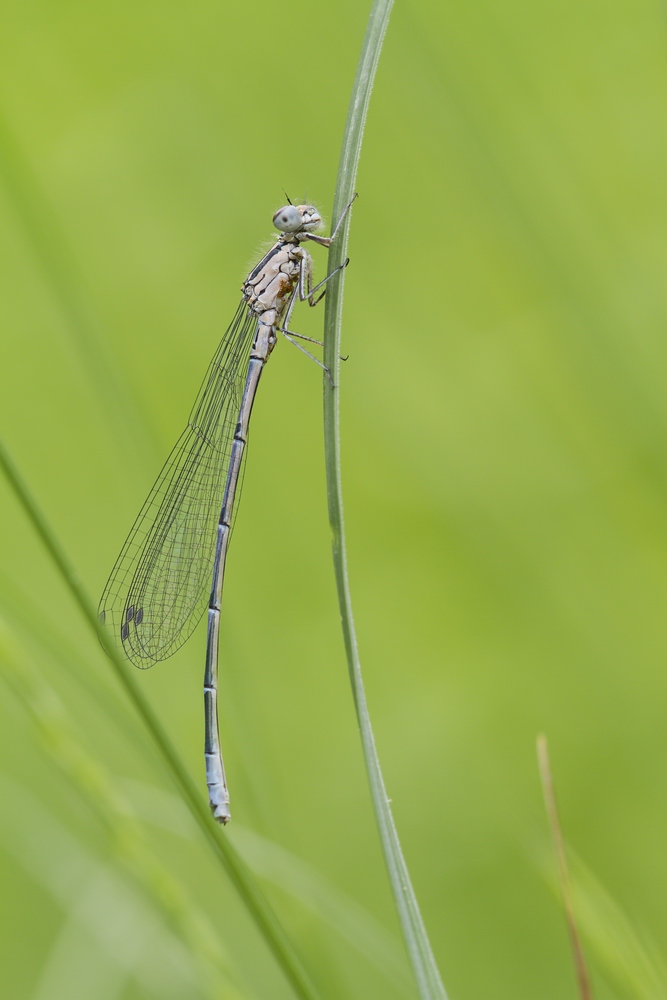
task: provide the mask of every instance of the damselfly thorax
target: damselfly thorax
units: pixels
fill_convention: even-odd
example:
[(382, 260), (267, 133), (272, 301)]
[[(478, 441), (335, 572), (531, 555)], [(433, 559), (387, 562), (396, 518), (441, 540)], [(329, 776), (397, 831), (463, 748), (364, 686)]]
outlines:
[(280, 239), (250, 274), (243, 286), (243, 293), (250, 307), (260, 315), (260, 320), (267, 325), (273, 325), (281, 319), (290, 297), (298, 282), (301, 268), (305, 263), (309, 274), (313, 272), (310, 255), (297, 243), (285, 243)]
[(312, 271), (312, 261), (308, 252), (295, 241), (287, 242), (281, 239), (271, 249), (253, 270), (243, 285), (243, 294), (250, 309), (258, 315), (258, 326), (253, 354), (267, 358), (273, 349), (277, 340), (276, 328), (282, 320), (289, 303), (297, 289), (302, 271), (306, 274), (309, 282)]

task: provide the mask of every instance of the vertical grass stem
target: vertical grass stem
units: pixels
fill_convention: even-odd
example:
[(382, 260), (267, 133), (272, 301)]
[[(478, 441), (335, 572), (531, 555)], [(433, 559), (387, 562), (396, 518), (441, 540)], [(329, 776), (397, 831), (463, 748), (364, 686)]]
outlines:
[[(344, 274), (344, 269), (327, 286), (325, 314), (324, 361), (332, 374), (334, 386), (324, 379), (324, 434), (329, 516), (332, 534), (333, 557), (346, 655), (373, 804), (388, 872), (408, 953), (422, 1000), (446, 1000), (446, 996), (402, 852), (384, 783), (367, 706), (358, 650), (348, 581), (340, 466), (339, 403), (340, 351)], [(354, 193), (364, 127), (370, 96), (393, 0), (375, 0), (370, 13), (351, 96), (343, 140), (331, 220), (337, 220)], [(329, 274), (345, 259), (351, 212), (347, 214), (339, 236), (331, 247), (328, 263)]]

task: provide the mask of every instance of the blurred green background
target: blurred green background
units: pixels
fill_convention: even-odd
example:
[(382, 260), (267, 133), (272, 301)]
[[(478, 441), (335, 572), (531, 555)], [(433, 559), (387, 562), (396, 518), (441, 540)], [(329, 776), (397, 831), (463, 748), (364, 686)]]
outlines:
[[(453, 1000), (575, 997), (562, 909), (541, 869), (548, 840), (533, 749), (538, 731), (548, 734), (566, 835), (640, 935), (661, 942), (667, 931), (667, 193), (667, 20), (660, 2), (397, 1), (378, 72), (362, 154), (347, 271), (341, 399), (344, 485), (352, 589), (372, 717), (399, 832), (445, 984)], [(184, 422), (206, 366), (238, 301), (240, 283), (267, 238), (284, 190), (330, 211), (343, 124), (368, 9), (366, 2), (254, 3), (5, 0), (0, 15), (0, 433), (93, 597), (97, 597), (135, 515)], [(263, 942), (187, 816), (108, 666), (4, 481), (0, 485), (0, 667), (9, 680), (0, 697), (0, 991), (10, 1000), (98, 1000), (227, 996), (278, 998), (292, 995)], [(221, 723), (235, 818), (228, 833), (255, 869), (324, 998), (414, 998), (374, 827), (347, 680), (331, 565), (323, 464), (321, 379), (314, 365), (283, 341), (270, 359), (255, 409), (243, 497), (228, 564), (222, 632)], [(181, 652), (138, 679), (201, 786), (203, 629)], [(601, 951), (591, 956), (597, 997), (667, 997), (667, 977), (614, 976)], [(146, 853), (139, 863), (104, 820), (117, 793), (142, 817)], [(177, 911), (223, 940), (227, 957), (198, 954), (159, 902), (183, 891)], [(322, 314), (301, 308), (293, 328), (317, 337)], [(159, 864), (154, 894), (137, 877)], [(317, 275), (324, 274), (325, 253), (314, 248)]]

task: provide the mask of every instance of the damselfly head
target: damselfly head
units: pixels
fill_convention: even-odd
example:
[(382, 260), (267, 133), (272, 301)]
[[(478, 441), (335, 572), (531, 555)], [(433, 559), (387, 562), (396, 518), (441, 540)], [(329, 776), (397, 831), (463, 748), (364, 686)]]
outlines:
[(314, 206), (304, 205), (287, 205), (277, 211), (273, 217), (273, 224), (280, 231), (286, 233), (295, 233), (299, 231), (311, 232), (318, 229), (322, 224), (321, 216)]

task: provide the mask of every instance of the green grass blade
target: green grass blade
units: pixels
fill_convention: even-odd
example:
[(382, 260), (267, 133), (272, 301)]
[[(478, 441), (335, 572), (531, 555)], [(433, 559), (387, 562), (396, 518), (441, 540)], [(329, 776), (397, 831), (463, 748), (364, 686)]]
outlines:
[(272, 884), (298, 901), (338, 934), (386, 979), (391, 986), (408, 998), (414, 995), (413, 980), (398, 938), (387, 930), (371, 913), (300, 858), (273, 841), (235, 823), (232, 833), (243, 857), (256, 875)]
[[(99, 850), (95, 850), (74, 830), (60, 819), (44, 801), (33, 796), (22, 783), (0, 769), (0, 794), (4, 806), (0, 818), (0, 852), (49, 898), (64, 918), (46, 950), (44, 964), (35, 965), (36, 984), (24, 996), (66, 1000), (116, 1000), (120, 997), (137, 996), (136, 983), (141, 998), (209, 1000), (199, 987), (200, 979), (190, 953), (170, 922), (153, 906), (131, 878)], [(229, 997), (218, 996), (214, 1000), (233, 1000)], [(20, 995), (12, 990), (10, 996)]]
[(95, 607), (40, 510), (30, 494), (2, 443), (0, 443), (0, 466), (29, 520), (45, 547), (84, 617), (101, 642), (117, 677), (151, 736), (171, 776), (219, 862), (223, 867), (295, 992), (303, 1000), (316, 1000), (317, 994), (282, 927), (248, 869), (218, 824), (213, 820), (207, 805), (172, 744), (149, 703), (136, 683), (129, 666), (121, 657), (99, 621)]
[[(399, 938), (391, 932), (369, 911), (315, 868), (285, 847), (235, 821), (228, 833), (246, 863), (259, 881), (269, 883), (298, 903), (334, 932), (381, 974), (393, 990), (407, 997), (414, 997), (414, 981)], [(124, 779), (122, 787), (135, 815), (146, 824), (168, 831), (190, 842), (198, 833), (183, 805), (181, 797), (142, 781)]]
[[(569, 844), (564, 843), (570, 871), (572, 903), (575, 915), (592, 960), (592, 964), (619, 996), (629, 1000), (667, 1000), (667, 962), (663, 953), (650, 934), (629, 915), (590, 868)], [(540, 848), (530, 847), (537, 868), (557, 899), (561, 899), (562, 893), (557, 864), (554, 859), (552, 850), (543, 844)]]
[(177, 933), (197, 964), (203, 994), (210, 1000), (242, 1000), (245, 995), (231, 982), (229, 963), (205, 914), (196, 905), (180, 881), (159, 860), (146, 838), (143, 829), (111, 774), (80, 740), (57, 694), (32, 662), (29, 655), (4, 620), (0, 616), (0, 673), (33, 722), (45, 754), (79, 793), (109, 834), (117, 863), (139, 888), (152, 906)]
[(638, 928), (583, 861), (568, 847), (568, 856), (572, 870), (573, 904), (583, 933), (603, 975), (627, 1000), (667, 1000), (667, 967), (664, 956), (650, 936)]
[[(347, 660), (373, 803), (390, 880), (406, 945), (421, 997), (425, 1000), (447, 1000), (445, 992), (406, 866), (385, 788), (368, 711), (358, 652), (348, 580), (340, 467), (339, 398), (340, 351), (344, 274), (342, 270), (327, 286), (325, 315), (324, 360), (332, 375), (336, 388), (324, 381), (324, 426), (329, 517), (331, 526), (335, 573)], [(370, 14), (353, 87), (342, 146), (332, 217), (335, 222), (353, 195), (366, 115), (375, 74), (393, 0), (375, 0)], [(339, 237), (333, 244), (329, 255), (328, 268), (329, 274), (344, 261), (350, 220), (348, 213)]]

